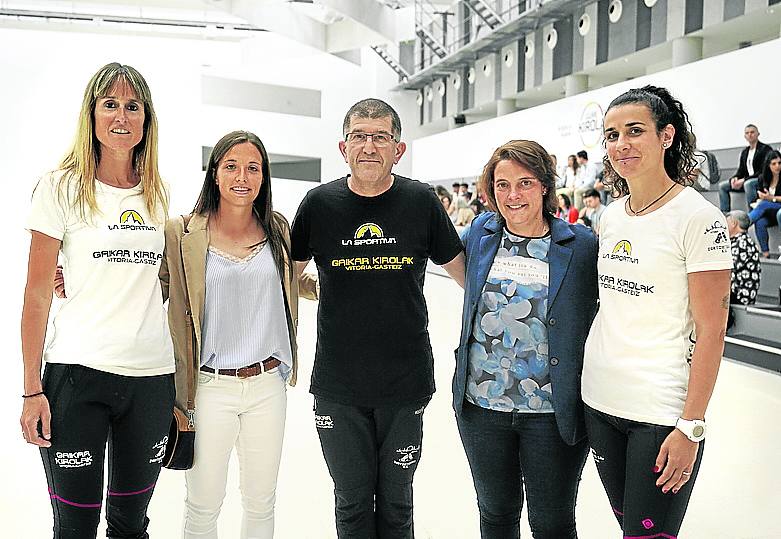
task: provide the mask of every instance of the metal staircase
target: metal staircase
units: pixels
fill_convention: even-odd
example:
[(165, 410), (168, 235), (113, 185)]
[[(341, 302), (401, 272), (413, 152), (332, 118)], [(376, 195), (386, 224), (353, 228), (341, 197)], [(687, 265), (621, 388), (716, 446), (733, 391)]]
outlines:
[(374, 45), (370, 47), (381, 59), (397, 73), (402, 83), (406, 82), (409, 78), (409, 74), (392, 55), (389, 54), (386, 45)]
[(423, 26), (416, 26), (416, 34), (426, 46), (430, 49), (440, 58), (444, 58), (447, 54), (445, 47)]
[(490, 29), (493, 30), (502, 25), (504, 21), (502, 19), (484, 0), (463, 0), (464, 5), (465, 5), (487, 24)]

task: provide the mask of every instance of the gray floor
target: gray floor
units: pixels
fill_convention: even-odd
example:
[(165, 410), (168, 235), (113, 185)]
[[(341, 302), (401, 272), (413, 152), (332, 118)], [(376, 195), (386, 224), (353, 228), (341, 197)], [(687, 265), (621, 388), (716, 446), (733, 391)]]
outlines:
[[(709, 434), (702, 468), (681, 536), (688, 539), (761, 539), (781, 538), (778, 458), (781, 442), (781, 377), (725, 360), (708, 413)], [(476, 505), (471, 480), (450, 407), (450, 380), (452, 373), (452, 351), (458, 339), (462, 292), (452, 280), (429, 274), (426, 287), (431, 321), (430, 329), (436, 361), (437, 393), (425, 413), (425, 435), (423, 457), (415, 481), (417, 539), (470, 539), (479, 537)], [(303, 301), (300, 315), (301, 385), (290, 390), (285, 449), (279, 481), (277, 508), (277, 539), (334, 538), (332, 487), (322, 457), (312, 421), (312, 397), (306, 392), (313, 353), (316, 303)], [(2, 418), (0, 457), (5, 464), (0, 499), (0, 536), (7, 538), (50, 538), (51, 512), (44, 478), (37, 451), (22, 442), (18, 426), (20, 372), (13, 366), (0, 395), (5, 411)], [(581, 484), (577, 513), (579, 534), (582, 539), (601, 539), (621, 536), (593, 467), (589, 460)], [(150, 509), (152, 539), (166, 539), (179, 537), (184, 490), (182, 473), (164, 470)], [(236, 471), (232, 470), (220, 524), (221, 538), (238, 538), (240, 511)], [(524, 522), (523, 537), (531, 537)]]

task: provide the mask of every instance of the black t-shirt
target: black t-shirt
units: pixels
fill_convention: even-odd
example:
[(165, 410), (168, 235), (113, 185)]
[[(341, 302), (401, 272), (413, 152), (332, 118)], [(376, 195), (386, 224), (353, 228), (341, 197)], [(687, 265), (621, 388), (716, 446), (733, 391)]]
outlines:
[(427, 259), (441, 265), (449, 262), (461, 252), (462, 245), (450, 220), (432, 189), (423, 183), (396, 175), (390, 190), (374, 197), (363, 197), (349, 190), (346, 177), (311, 190), (302, 201), (292, 225), (292, 257), (299, 262), (314, 258), (318, 269), (320, 289), (317, 331), (317, 344), (310, 391), (317, 396), (345, 404), (372, 406), (412, 402), (434, 393), (433, 360), (427, 329), (428, 318), (423, 290)]

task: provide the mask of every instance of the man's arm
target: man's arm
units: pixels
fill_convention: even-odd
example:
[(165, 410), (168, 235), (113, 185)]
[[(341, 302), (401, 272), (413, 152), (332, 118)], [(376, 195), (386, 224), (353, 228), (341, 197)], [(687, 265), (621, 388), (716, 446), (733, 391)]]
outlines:
[(463, 252), (461, 252), (449, 262), (440, 266), (464, 289), (465, 281), (465, 258)]

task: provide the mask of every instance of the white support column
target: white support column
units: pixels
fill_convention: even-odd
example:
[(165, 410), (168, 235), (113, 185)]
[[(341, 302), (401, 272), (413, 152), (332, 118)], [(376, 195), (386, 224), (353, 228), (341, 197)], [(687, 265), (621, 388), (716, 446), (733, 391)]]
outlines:
[(575, 95), (582, 93), (588, 90), (588, 75), (577, 74), (575, 75), (570, 75), (566, 76), (564, 81), (565, 85), (565, 96), (569, 97)]
[(515, 99), (499, 99), (496, 101), (497, 107), (496, 116), (498, 117), (506, 115), (517, 111), (518, 110), (515, 105)]
[(703, 39), (699, 37), (691, 37), (688, 36), (675, 39), (672, 43), (672, 63), (673, 67), (680, 66), (702, 59), (703, 43)]

